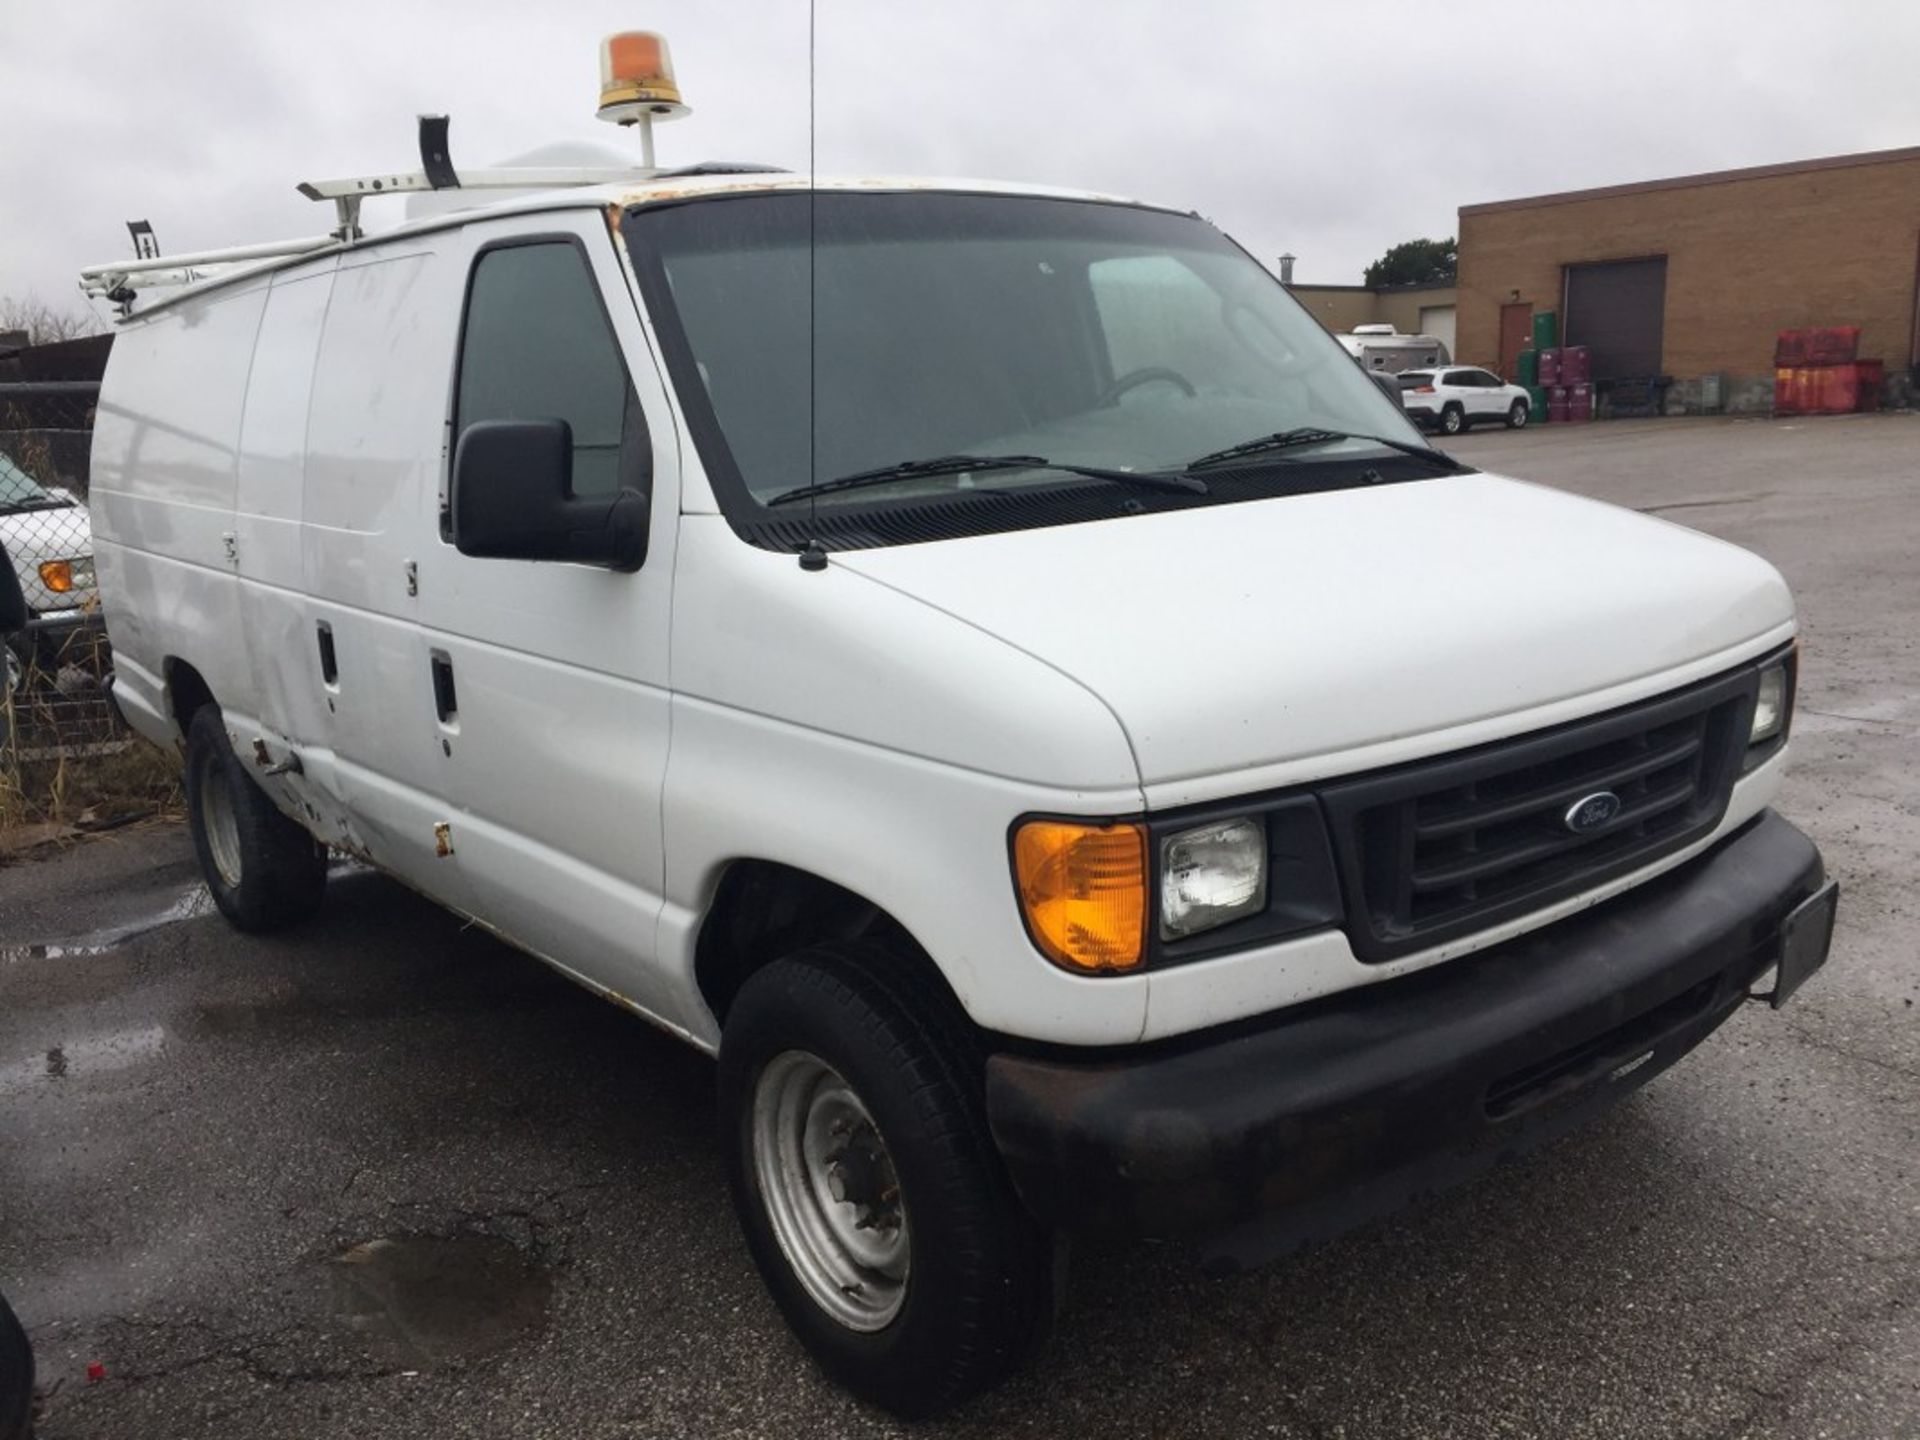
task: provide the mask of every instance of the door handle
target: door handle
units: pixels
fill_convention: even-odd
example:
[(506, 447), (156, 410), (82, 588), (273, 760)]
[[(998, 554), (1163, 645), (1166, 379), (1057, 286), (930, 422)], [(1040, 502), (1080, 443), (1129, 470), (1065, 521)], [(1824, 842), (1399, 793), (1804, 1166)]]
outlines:
[(338, 686), (337, 659), (333, 633), (329, 622), (322, 620), (316, 622), (318, 647), (323, 683), (330, 688)]
[(438, 720), (444, 726), (452, 726), (457, 720), (458, 707), (452, 663), (447, 653), (437, 649), (430, 652), (430, 663), (434, 701)]

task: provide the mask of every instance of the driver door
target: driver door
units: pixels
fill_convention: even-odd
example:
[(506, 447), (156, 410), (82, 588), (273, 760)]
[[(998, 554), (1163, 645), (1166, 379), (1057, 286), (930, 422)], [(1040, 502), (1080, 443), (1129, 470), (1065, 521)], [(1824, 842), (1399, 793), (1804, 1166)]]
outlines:
[[(456, 815), (451, 842), (473, 914), (514, 941), (661, 1018), (674, 1020), (672, 992), (659, 982), (653, 939), (663, 886), (661, 801), (668, 742), (668, 623), (679, 492), (677, 446), (663, 382), (642, 327), (626, 266), (600, 210), (579, 210), (466, 228), (465, 295), (447, 422), (438, 533), (426, 537), (419, 559), (420, 613), (431, 674), (421, 675), (415, 703), (442, 743)], [(461, 431), (479, 420), (564, 418), (572, 429), (572, 493), (609, 493), (624, 482), (649, 488), (650, 533), (645, 563), (631, 574), (582, 563), (471, 558), (454, 548), (446, 499)]]

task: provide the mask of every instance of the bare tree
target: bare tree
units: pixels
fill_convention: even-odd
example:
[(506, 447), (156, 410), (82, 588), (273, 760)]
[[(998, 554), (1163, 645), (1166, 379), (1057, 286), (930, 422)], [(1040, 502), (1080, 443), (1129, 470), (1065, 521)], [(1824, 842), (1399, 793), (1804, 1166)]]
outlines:
[(92, 312), (83, 308), (65, 310), (57, 309), (30, 292), (23, 296), (0, 296), (0, 333), (25, 332), (30, 345), (47, 344), (99, 333), (105, 328)]

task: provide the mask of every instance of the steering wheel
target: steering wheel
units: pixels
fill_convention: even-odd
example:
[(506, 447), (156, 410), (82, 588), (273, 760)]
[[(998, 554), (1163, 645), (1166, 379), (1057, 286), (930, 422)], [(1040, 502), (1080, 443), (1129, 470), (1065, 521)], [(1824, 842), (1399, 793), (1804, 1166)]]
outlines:
[(1136, 369), (1116, 378), (1102, 393), (1095, 404), (1102, 407), (1114, 404), (1126, 393), (1140, 385), (1156, 382), (1170, 383), (1180, 388), (1189, 399), (1198, 396), (1195, 387), (1177, 371), (1159, 365)]

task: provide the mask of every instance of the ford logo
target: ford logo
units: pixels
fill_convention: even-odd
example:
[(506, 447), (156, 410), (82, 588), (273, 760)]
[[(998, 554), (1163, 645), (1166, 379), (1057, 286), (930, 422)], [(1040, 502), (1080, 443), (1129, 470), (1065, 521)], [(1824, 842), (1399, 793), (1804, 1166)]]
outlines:
[(1619, 815), (1623, 807), (1622, 798), (1610, 791), (1599, 791), (1577, 800), (1565, 813), (1563, 822), (1567, 830), (1576, 834), (1588, 834), (1603, 827)]

